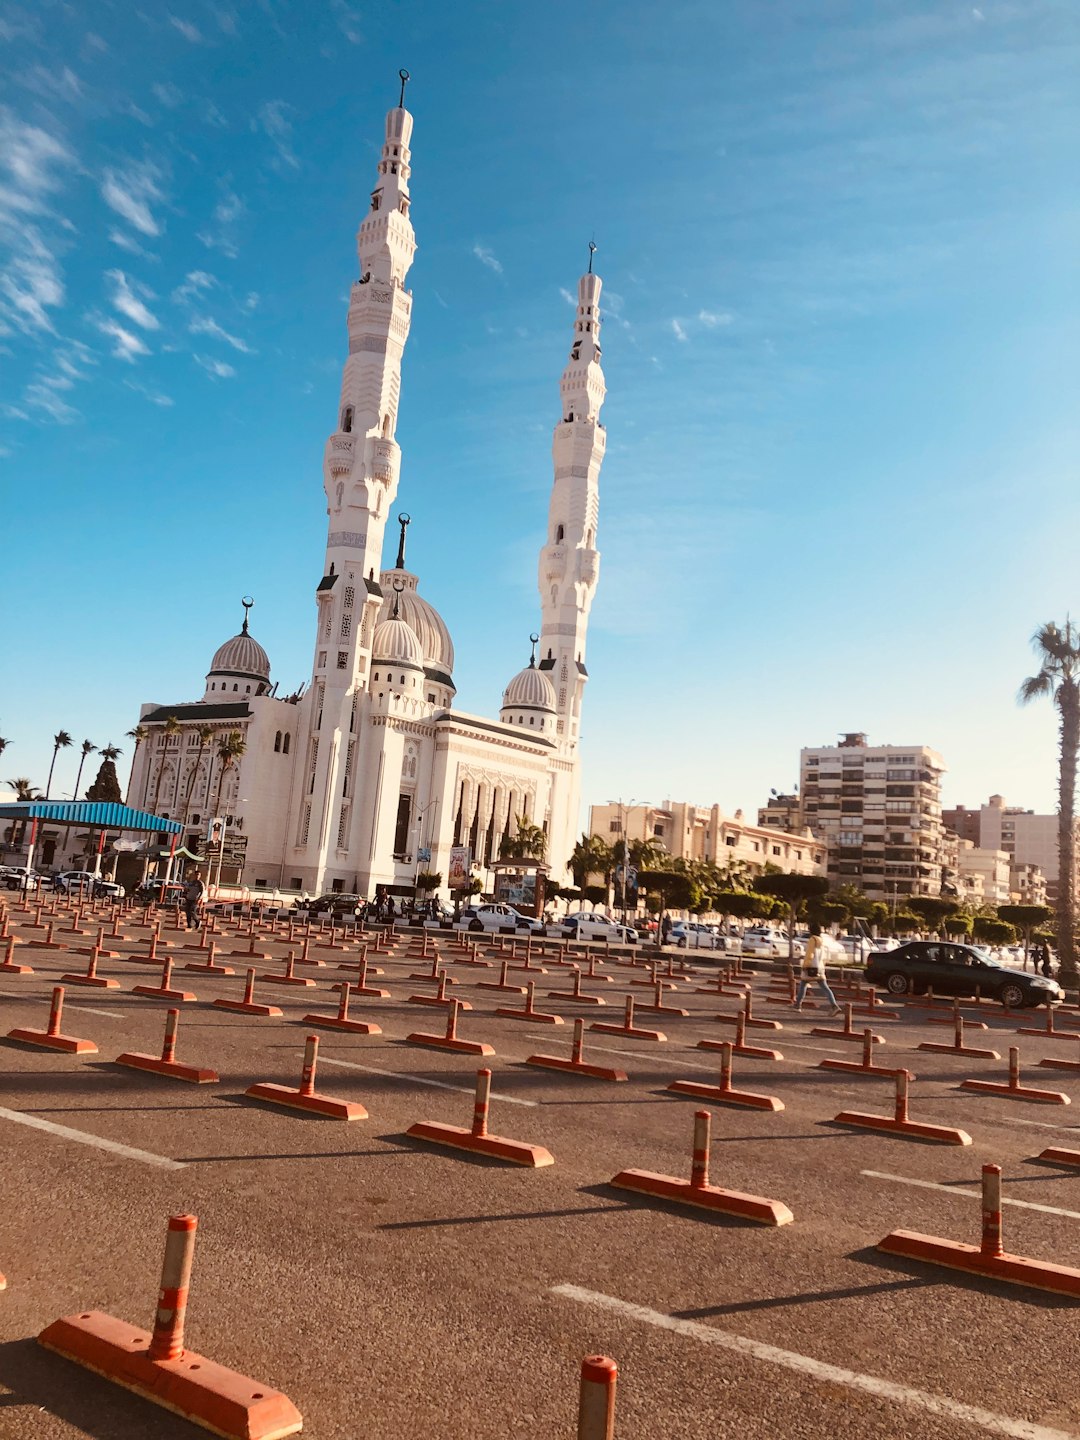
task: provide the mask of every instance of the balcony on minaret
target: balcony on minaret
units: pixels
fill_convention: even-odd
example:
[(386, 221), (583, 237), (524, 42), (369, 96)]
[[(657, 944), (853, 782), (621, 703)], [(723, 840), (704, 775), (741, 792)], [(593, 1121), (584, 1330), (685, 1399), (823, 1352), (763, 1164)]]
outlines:
[(327, 440), (324, 459), (326, 468), (331, 476), (339, 478), (350, 473), (353, 465), (355, 450), (355, 437), (351, 434), (339, 431), (332, 434)]

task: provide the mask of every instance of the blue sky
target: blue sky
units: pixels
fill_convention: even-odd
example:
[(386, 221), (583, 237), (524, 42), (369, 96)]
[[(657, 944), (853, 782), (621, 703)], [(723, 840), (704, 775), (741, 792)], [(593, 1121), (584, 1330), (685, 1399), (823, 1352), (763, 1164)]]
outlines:
[[(1054, 806), (1054, 714), (1014, 705), (1036, 625), (1080, 610), (1076, 144), (1080, 125), (1080, 12), (1070, 0), (990, 0), (972, 4), (813, 0), (510, 4), (205, 3), (9, 5), (0, 18), (0, 431), (5, 571), (0, 730), (9, 740), (1, 773), (44, 783), (54, 731), (122, 745), (142, 702), (197, 699), (213, 649), (239, 626), (241, 594), (256, 596), (252, 624), (285, 691), (307, 680), (325, 530), (320, 455), (336, 412), (355, 239), (400, 65), (412, 71), (414, 304), (398, 432), (404, 455), (398, 504), (412, 512), (409, 563), (452, 628), (461, 708), (488, 715), (527, 653), (551, 475), (550, 438), (573, 317), (568, 300), (594, 234), (605, 287), (608, 451), (601, 482), (601, 577), (589, 635), (584, 800), (681, 798), (749, 811), (797, 778), (798, 749), (861, 728), (877, 743), (931, 743), (946, 756), (946, 801), (976, 804), (994, 790), (1036, 810)], [(77, 758), (60, 759), (53, 793), (70, 794)]]

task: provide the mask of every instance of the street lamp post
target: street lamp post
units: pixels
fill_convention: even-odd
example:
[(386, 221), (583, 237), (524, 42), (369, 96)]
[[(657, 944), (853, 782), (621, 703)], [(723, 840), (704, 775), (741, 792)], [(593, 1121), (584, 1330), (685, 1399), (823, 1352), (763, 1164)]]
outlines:
[(630, 861), (629, 850), (629, 845), (626, 828), (626, 811), (632, 811), (635, 804), (647, 805), (648, 801), (632, 799), (625, 803), (620, 799), (615, 802), (608, 802), (618, 804), (620, 818), (619, 823), (623, 854), (620, 869), (621, 912), (623, 925), (627, 924), (627, 901), (626, 897), (628, 870)]

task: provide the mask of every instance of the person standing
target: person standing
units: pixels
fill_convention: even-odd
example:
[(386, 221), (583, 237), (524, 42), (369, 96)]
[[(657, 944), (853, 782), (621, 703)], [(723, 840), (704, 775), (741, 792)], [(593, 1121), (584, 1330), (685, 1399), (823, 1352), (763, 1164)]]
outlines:
[(834, 994), (827, 982), (825, 971), (825, 949), (819, 923), (815, 922), (809, 926), (809, 935), (801, 964), (801, 976), (794, 1007), (797, 1012), (801, 1010), (807, 990), (811, 983), (817, 983), (822, 993), (832, 1007), (831, 1016), (837, 1016), (842, 1013)]
[(202, 880), (196, 871), (184, 886), (184, 900), (186, 915), (186, 929), (197, 928), (199, 923), (199, 913), (205, 893), (205, 888)]

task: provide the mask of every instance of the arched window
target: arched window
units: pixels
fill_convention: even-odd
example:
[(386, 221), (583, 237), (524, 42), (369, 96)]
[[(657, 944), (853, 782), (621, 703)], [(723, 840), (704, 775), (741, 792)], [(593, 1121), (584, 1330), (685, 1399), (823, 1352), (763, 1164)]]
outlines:
[(344, 433), (351, 433), (353, 427), (354, 407), (348, 406), (343, 409), (341, 420), (341, 431)]
[(274, 747), (274, 751), (280, 753), (282, 746), (282, 733), (280, 730), (275, 733)]
[(282, 752), (286, 754), (290, 753), (290, 740), (291, 738), (289, 733), (285, 733), (283, 739)]
[(238, 684), (234, 682), (233, 688), (233, 692), (238, 692)]
[(560, 523), (557, 527), (556, 530), (555, 540), (556, 544), (562, 543), (565, 534), (564, 525)]

